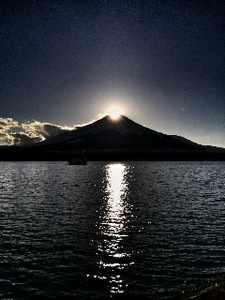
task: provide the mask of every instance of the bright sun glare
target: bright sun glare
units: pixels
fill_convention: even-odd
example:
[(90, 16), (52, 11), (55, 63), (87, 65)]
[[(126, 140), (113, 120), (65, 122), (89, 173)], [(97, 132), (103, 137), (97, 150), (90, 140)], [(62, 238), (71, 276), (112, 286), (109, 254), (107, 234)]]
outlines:
[(114, 107), (111, 107), (108, 109), (107, 114), (108, 115), (114, 120), (116, 120), (120, 118), (121, 114), (123, 114), (123, 111), (121, 107), (117, 106), (112, 106)]

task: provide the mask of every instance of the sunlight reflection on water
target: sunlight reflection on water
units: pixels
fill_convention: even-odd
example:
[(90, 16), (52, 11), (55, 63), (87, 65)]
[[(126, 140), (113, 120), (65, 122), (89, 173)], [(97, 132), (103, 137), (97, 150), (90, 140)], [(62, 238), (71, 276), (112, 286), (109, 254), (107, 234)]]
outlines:
[(133, 262), (127, 263), (121, 262), (120, 258), (128, 257), (130, 256), (121, 245), (121, 243), (127, 236), (126, 229), (129, 219), (132, 215), (132, 206), (128, 203), (129, 185), (128, 177), (130, 176), (131, 166), (119, 163), (115, 163), (113, 164), (109, 164), (104, 167), (105, 176), (103, 184), (104, 188), (105, 202), (103, 209), (103, 212), (99, 226), (101, 237), (101, 241), (98, 246), (98, 251), (102, 254), (102, 258), (99, 262), (99, 267), (113, 272), (109, 279), (110, 285), (110, 293), (124, 293), (124, 282), (120, 275), (115, 272), (123, 269)]
[(0, 162), (0, 246), (1, 284), (0, 299), (83, 299), (168, 299), (172, 297), (179, 299), (190, 299), (189, 295), (195, 296), (197, 291), (217, 284), (218, 288), (225, 283), (225, 234), (225, 212), (224, 208), (225, 196), (225, 162), (145, 162), (115, 163), (91, 162), (86, 166), (68, 166), (63, 162)]

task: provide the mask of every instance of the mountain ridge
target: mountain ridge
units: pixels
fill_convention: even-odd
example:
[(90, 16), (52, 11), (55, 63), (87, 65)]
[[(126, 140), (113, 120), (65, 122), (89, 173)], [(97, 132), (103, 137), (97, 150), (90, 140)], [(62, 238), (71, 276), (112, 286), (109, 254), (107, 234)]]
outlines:
[(86, 126), (76, 128), (76, 129), (48, 139), (36, 145), (44, 147), (46, 146), (57, 145), (62, 149), (62, 144), (69, 150), (71, 144), (74, 144), (74, 149), (84, 150), (91, 149), (107, 148), (120, 149), (138, 149), (142, 148), (147, 149), (172, 149), (176, 148), (185, 149), (194, 149), (201, 147), (203, 146), (181, 137), (174, 137), (151, 129), (139, 124), (123, 115), (118, 120), (114, 120), (108, 115)]
[(183, 137), (168, 135), (151, 129), (141, 125), (131, 120), (125, 116), (121, 116), (119, 120), (114, 120), (108, 115), (103, 118), (85, 126), (79, 127), (74, 130), (65, 132), (36, 144), (24, 146), (9, 146), (0, 148), (0, 156), (2, 160), (69, 160), (72, 158), (79, 157), (83, 152), (88, 160), (110, 161), (157, 160), (225, 160), (225, 149), (211, 146), (204, 146), (191, 141)]

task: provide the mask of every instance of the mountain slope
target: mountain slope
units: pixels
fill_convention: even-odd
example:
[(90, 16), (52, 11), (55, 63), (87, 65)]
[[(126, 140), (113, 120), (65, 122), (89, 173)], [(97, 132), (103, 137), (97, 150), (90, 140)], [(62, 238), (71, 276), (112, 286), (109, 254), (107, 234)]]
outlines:
[(195, 143), (182, 137), (167, 135), (153, 130), (136, 123), (123, 115), (117, 122), (113, 120), (107, 116), (93, 123), (76, 129), (72, 131), (68, 131), (37, 144), (27, 146), (8, 146), (0, 148), (0, 154), (1, 160), (38, 160), (62, 160), (79, 159), (84, 150), (87, 160), (93, 161), (97, 160), (104, 161), (161, 160), (220, 160), (225, 161), (225, 149), (211, 146), (203, 146)]
[(153, 130), (136, 123), (123, 115), (119, 120), (112, 120), (109, 115), (91, 124), (76, 129), (72, 131), (61, 134), (36, 145), (36, 147), (40, 147), (51, 150), (64, 151), (89, 150), (92, 149), (156, 149), (160, 150), (164, 149), (171, 150), (196, 150), (201, 148), (202, 146), (188, 140), (167, 135)]

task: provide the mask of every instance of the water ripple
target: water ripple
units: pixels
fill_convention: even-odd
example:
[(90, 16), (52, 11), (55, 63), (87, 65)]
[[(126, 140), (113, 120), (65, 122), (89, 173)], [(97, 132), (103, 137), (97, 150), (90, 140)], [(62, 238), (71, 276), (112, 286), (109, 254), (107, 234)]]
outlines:
[(121, 298), (165, 299), (181, 293), (185, 299), (194, 294), (196, 289), (224, 283), (225, 265), (224, 261), (225, 223), (224, 197), (225, 193), (225, 164), (221, 162), (174, 162), (90, 163), (86, 166), (68, 166), (64, 163), (0, 163), (0, 263), (1, 269), (0, 282), (1, 286), (0, 299), (92, 299)]

